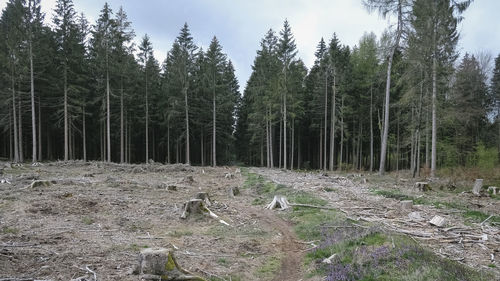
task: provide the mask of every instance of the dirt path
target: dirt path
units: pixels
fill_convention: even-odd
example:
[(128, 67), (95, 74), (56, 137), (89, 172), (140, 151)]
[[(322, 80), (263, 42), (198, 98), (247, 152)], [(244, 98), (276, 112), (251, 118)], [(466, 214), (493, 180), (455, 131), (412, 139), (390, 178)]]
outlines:
[(280, 240), (278, 244), (282, 256), (281, 261), (281, 267), (279, 272), (272, 280), (276, 281), (295, 280), (300, 280), (303, 276), (303, 264), (304, 256), (303, 245), (297, 242), (297, 238), (294, 232), (293, 227), (290, 223), (277, 216), (274, 212), (266, 210), (260, 210), (253, 213), (258, 219), (270, 228), (272, 228), (280, 234)]

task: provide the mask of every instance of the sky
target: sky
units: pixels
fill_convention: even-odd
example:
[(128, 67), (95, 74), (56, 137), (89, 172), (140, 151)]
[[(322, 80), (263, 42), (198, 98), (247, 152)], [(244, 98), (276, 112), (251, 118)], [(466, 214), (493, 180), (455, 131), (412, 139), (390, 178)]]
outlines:
[[(131, 22), (136, 35), (135, 41), (139, 42), (147, 32), (153, 44), (155, 57), (162, 63), (184, 23), (188, 23), (193, 37), (196, 44), (206, 50), (213, 36), (217, 37), (229, 59), (233, 62), (242, 92), (251, 73), (251, 67), (262, 38), (270, 28), (279, 33), (286, 18), (290, 23), (298, 50), (298, 55), (309, 68), (313, 65), (315, 48), (322, 37), (328, 42), (335, 32), (341, 43), (353, 47), (365, 32), (374, 32), (378, 37), (388, 25), (390, 20), (381, 18), (377, 13), (370, 14), (363, 8), (361, 0), (146, 0), (108, 0), (114, 12), (122, 5)], [(500, 54), (500, 33), (497, 29), (499, 22), (500, 0), (476, 0), (463, 15), (464, 19), (459, 27), (461, 37), (457, 49), (462, 55), (466, 52), (475, 53), (482, 51), (491, 53), (493, 58)], [(95, 23), (104, 4), (104, 1), (94, 0), (74, 0), (75, 9), (78, 13), (83, 12), (91, 23)], [(56, 0), (41, 0), (42, 9), (46, 16), (46, 22), (51, 23)], [(7, 0), (0, 0), (0, 10), (5, 7)]]

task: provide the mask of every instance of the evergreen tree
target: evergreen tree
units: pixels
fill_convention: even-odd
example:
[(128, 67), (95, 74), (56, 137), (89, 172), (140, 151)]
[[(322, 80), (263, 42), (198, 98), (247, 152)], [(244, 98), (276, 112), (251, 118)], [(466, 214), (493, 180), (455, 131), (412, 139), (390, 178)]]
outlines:
[(498, 140), (497, 138), (498, 146), (498, 158), (500, 163), (500, 54), (496, 57), (495, 62), (495, 64), (493, 72), (493, 76), (491, 82), (491, 93), (493, 97), (495, 103), (496, 111), (496, 120), (498, 128)]

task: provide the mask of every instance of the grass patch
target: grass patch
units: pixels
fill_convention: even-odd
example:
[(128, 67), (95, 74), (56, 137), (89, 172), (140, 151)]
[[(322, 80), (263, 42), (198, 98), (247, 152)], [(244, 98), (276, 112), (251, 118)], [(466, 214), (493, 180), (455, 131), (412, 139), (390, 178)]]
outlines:
[[(489, 217), (489, 215), (479, 211), (472, 210), (468, 210), (462, 215), (466, 218), (470, 219), (475, 222), (481, 222), (485, 220)], [(500, 224), (500, 217), (498, 216), (492, 216), (488, 221), (488, 222), (498, 224)]]
[(281, 265), (281, 261), (279, 257), (275, 256), (271, 256), (262, 266), (258, 268), (256, 274), (259, 278), (260, 279), (272, 279), (272, 278), (278, 271)]
[(85, 216), (83, 217), (82, 217), (81, 221), (86, 225), (90, 225), (94, 223), (94, 219), (90, 218), (92, 217)]
[(17, 234), (19, 233), (19, 229), (12, 227), (4, 226), (2, 229), (2, 234)]

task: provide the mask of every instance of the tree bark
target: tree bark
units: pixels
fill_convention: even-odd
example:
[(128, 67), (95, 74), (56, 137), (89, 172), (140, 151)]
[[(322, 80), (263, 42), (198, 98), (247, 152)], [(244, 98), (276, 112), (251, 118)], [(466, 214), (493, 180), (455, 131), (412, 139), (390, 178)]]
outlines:
[(68, 145), (69, 145), (68, 140), (69, 135), (68, 134), (68, 100), (67, 71), (67, 66), (65, 63), (64, 68), (64, 74), (63, 72), (64, 78), (63, 76), (64, 82), (63, 88), (64, 94), (64, 161), (68, 161), (69, 156)]
[(38, 161), (41, 162), (42, 160), (42, 131), (41, 112), (41, 99), (39, 95), (38, 100), (38, 149), (37, 153), (38, 157)]
[(124, 155), (125, 157), (124, 136), (124, 96), (123, 81), (123, 77), (121, 77), (121, 86), (120, 105), (120, 163), (124, 163), (125, 160)]
[[(186, 164), (190, 165), (190, 157), (189, 132), (189, 122), (188, 105), (187, 88), (188, 87), (184, 86), (183, 91), (184, 91), (185, 105), (185, 115), (186, 135), (186, 139), (185, 160)], [(177, 157), (177, 162), (179, 162), (178, 159)]]
[(288, 65), (286, 65), (285, 68), (285, 88), (283, 102), (284, 111), (283, 116), (283, 137), (284, 135), (283, 144), (283, 167), (286, 171), (287, 167), (287, 69)]
[[(22, 119), (22, 114), (21, 110), (22, 100), (20, 96), (18, 103), (19, 117), (18, 122), (19, 120), (19, 158), (20, 162), (24, 162), (23, 143), (23, 138)], [(20, 84), (19, 87), (20, 89)]]
[(215, 167), (216, 167), (216, 101), (215, 82), (215, 74), (214, 72), (213, 83), (213, 126), (212, 139), (212, 143), (213, 147), (212, 148), (212, 166)]
[(327, 131), (328, 125), (327, 127), (328, 122), (327, 122), (328, 102), (328, 98), (327, 100), (328, 95), (327, 91), (328, 87), (327, 88), (328, 81), (327, 72), (325, 72), (325, 93), (324, 116), (324, 124), (323, 143), (323, 170), (327, 170)]
[[(35, 99), (34, 78), (33, 58), (31, 36), (32, 38), (31, 30), (30, 33), (29, 51), (30, 69), (30, 74), (31, 106), (32, 128), (32, 161), (33, 163), (37, 162), (37, 146), (36, 125), (36, 121), (35, 114), (36, 116), (35, 107)], [(30, 4), (31, 6), (31, 2), (29, 2)]]
[(145, 100), (145, 108), (146, 113), (145, 128), (145, 159), (146, 163), (149, 163), (149, 109), (148, 90), (148, 84), (147, 65), (147, 59), (145, 59)]
[(394, 53), (399, 45), (400, 40), (402, 32), (402, 4), (400, 0), (398, 2), (398, 25), (396, 33), (396, 39), (395, 44), (392, 48), (391, 52), (388, 59), (387, 74), (386, 87), (385, 100), (385, 104), (384, 125), (383, 134), (381, 146), (381, 154), (380, 159), (379, 174), (382, 175), (385, 173), (385, 166), (387, 149), (387, 145), (389, 125), (389, 111), (391, 80), (391, 73)]
[(16, 103), (15, 84), (14, 73), (14, 69), (12, 66), (12, 74), (11, 72), (12, 78), (12, 108), (13, 122), (13, 126), (14, 132), (13, 130), (14, 140), (14, 162), (18, 162), (20, 161), (19, 154), (19, 150), (18, 131), (17, 120)]
[(431, 171), (430, 175), (432, 178), (435, 177), (436, 167), (436, 148), (437, 138), (436, 107), (437, 83), (436, 78), (437, 80), (437, 63), (436, 56), (435, 52), (433, 57), (432, 74), (432, 129), (431, 152)]
[(111, 162), (111, 150), (110, 129), (110, 92), (109, 75), (108, 56), (107, 45), (106, 48), (106, 103), (107, 109), (106, 128), (107, 132), (106, 133), (107, 154), (107, 162)]
[(343, 157), (343, 153), (344, 135), (344, 116), (343, 112), (344, 106), (344, 98), (342, 95), (341, 102), (341, 110), (340, 115), (341, 113), (341, 135), (340, 148), (339, 163), (338, 170), (342, 170)]
[(85, 106), (82, 106), (82, 113), (83, 111), (82, 118), (82, 137), (83, 155), (83, 161), (86, 162), (87, 160), (86, 140), (86, 129)]
[(290, 169), (293, 170), (294, 162), (294, 154), (295, 136), (295, 121), (292, 117), (291, 128), (291, 150), (290, 148), (291, 158)]
[(330, 151), (329, 170), (333, 172), (334, 166), (334, 162), (335, 142), (335, 128), (336, 118), (335, 114), (336, 100), (336, 74), (334, 70), (333, 84), (333, 88), (332, 99), (331, 116), (331, 120), (330, 141)]

